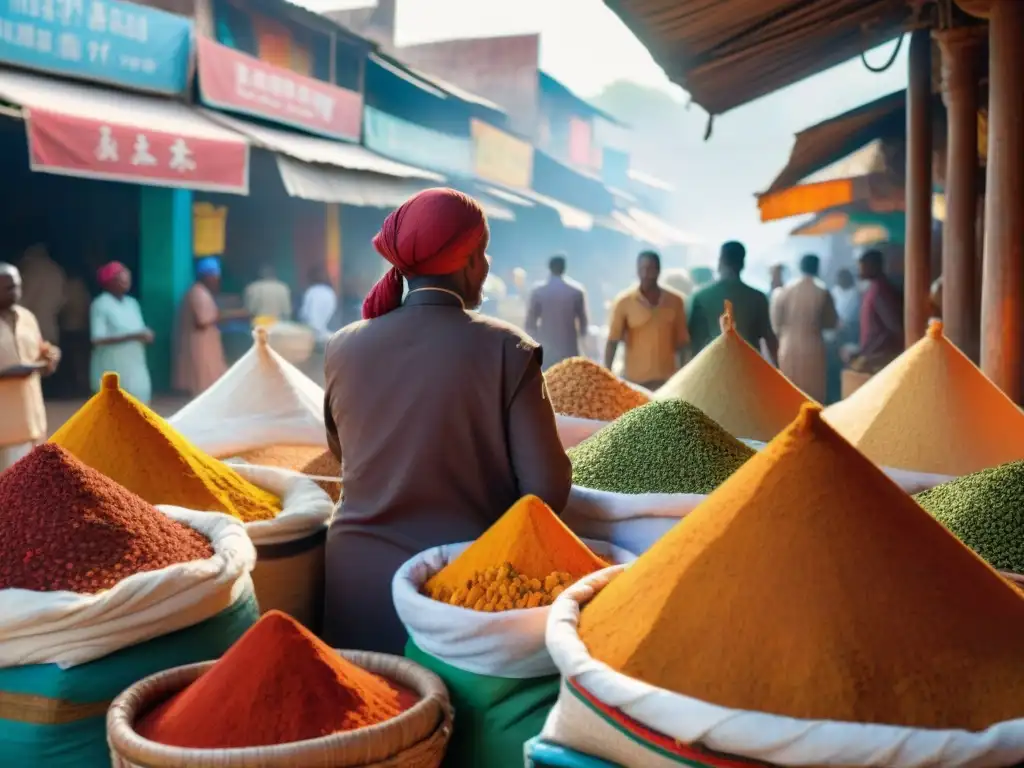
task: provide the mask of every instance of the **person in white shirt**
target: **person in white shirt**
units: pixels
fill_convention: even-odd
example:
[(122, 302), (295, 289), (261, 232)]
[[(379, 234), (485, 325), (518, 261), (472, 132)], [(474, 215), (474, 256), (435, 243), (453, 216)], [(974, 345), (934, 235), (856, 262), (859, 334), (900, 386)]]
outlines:
[(336, 312), (338, 304), (338, 298), (324, 270), (320, 269), (314, 274), (310, 285), (306, 290), (304, 294), (298, 317), (299, 321), (313, 330), (316, 335), (318, 342), (326, 342), (331, 336), (330, 324)]
[(60, 361), (60, 350), (44, 340), (38, 323), (32, 312), (19, 304), (22, 291), (22, 280), (18, 269), (9, 264), (0, 263), (0, 472), (26, 455), (47, 437), (46, 415), (40, 377), (52, 374)]
[(251, 317), (272, 317), (278, 320), (289, 320), (292, 314), (291, 292), (287, 284), (277, 278), (274, 268), (268, 264), (261, 266), (260, 279), (252, 283), (245, 289), (243, 300), (245, 309)]

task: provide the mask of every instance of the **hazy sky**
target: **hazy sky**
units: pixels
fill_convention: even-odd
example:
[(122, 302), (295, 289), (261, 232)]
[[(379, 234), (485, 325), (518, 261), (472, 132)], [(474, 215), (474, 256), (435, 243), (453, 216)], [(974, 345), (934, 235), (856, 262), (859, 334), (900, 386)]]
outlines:
[[(622, 79), (663, 87), (684, 101), (687, 94), (670, 83), (639, 42), (601, 0), (399, 0), (397, 41), (400, 45), (434, 40), (540, 32), (541, 36), (541, 67), (582, 96), (592, 95), (613, 80)], [(760, 225), (753, 195), (766, 187), (786, 162), (794, 133), (817, 122), (906, 86), (906, 45), (894, 65), (882, 75), (869, 72), (859, 60), (851, 61), (716, 119), (712, 141), (720, 148), (734, 148), (743, 168), (735, 171), (735, 183), (720, 203), (736, 213), (730, 225), (735, 236), (744, 238), (764, 255), (777, 250), (796, 221)], [(313, 10), (373, 5), (365, 0), (299, 0)], [(700, 222), (675, 222), (717, 242), (724, 232), (700, 232)], [(888, 59), (893, 43), (867, 55), (875, 66)]]

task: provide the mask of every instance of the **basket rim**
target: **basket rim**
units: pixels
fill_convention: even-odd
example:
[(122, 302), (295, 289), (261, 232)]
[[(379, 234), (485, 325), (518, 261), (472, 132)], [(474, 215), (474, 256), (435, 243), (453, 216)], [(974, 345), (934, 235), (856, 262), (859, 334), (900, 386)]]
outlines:
[(407, 710), (388, 721), (359, 729), (286, 744), (220, 749), (179, 747), (152, 741), (139, 735), (134, 728), (137, 712), (157, 694), (166, 695), (183, 689), (216, 663), (212, 661), (180, 666), (154, 674), (136, 683), (118, 695), (107, 710), (106, 725), (108, 743), (121, 757), (157, 768), (179, 766), (183, 757), (199, 761), (215, 759), (222, 766), (246, 766), (256, 757), (262, 760), (302, 757), (308, 750), (357, 749), (372, 752), (392, 732), (403, 726), (411, 729), (407, 744), (395, 745), (397, 751), (405, 750), (433, 734), (441, 724), (453, 716), (447, 688), (436, 674), (403, 657), (367, 651), (334, 649), (345, 659), (370, 672), (380, 675), (412, 690), (420, 696), (420, 700)]

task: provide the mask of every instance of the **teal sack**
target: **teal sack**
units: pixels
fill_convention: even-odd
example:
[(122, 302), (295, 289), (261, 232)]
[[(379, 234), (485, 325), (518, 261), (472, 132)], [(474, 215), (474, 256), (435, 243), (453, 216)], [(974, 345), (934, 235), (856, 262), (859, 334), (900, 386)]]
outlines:
[(248, 589), (234, 604), (220, 613), (195, 625), (131, 646), (90, 662), (64, 669), (54, 664), (38, 664), (0, 669), (0, 765), (33, 768), (109, 768), (111, 761), (105, 730), (106, 710), (111, 700), (122, 691), (147, 676), (174, 667), (218, 658), (257, 621), (259, 612), (255, 597)]
[(526, 768), (622, 768), (616, 764), (599, 759), (544, 740), (538, 737), (533, 739), (525, 745), (524, 754)]
[(443, 766), (451, 768), (522, 768), (524, 744), (539, 734), (550, 710), (557, 699), (560, 679), (557, 674), (534, 678), (516, 679), (483, 675), (460, 670), (421, 650), (410, 640), (406, 647), (406, 657), (438, 675), (447, 686), (455, 712), (454, 729)]

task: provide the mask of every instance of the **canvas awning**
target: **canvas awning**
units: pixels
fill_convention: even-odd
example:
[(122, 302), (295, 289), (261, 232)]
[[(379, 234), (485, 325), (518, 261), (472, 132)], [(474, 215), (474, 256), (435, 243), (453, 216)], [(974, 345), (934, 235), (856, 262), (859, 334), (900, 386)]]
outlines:
[[(175, 187), (241, 194), (248, 192), (249, 144), (242, 135), (211, 122), (196, 110), (177, 101), (0, 68), (0, 100), (20, 108), (20, 116), (25, 120), (31, 170), (47, 173), (158, 186)], [(8, 115), (19, 115), (16, 111), (7, 110)]]
[(558, 215), (563, 225), (567, 228), (588, 231), (594, 227), (595, 217), (589, 213), (530, 189), (518, 188), (511, 190), (489, 185), (482, 185), (485, 194), (521, 207), (532, 207), (539, 204), (554, 210)]

